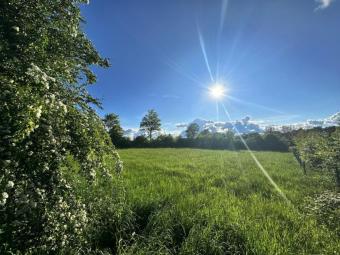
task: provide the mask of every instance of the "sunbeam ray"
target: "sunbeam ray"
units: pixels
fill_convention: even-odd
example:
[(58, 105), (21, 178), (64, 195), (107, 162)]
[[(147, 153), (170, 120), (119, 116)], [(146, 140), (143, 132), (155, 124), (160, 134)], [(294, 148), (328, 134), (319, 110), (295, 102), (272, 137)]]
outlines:
[(219, 108), (217, 100), (216, 102), (216, 113), (217, 123), (219, 120)]
[(259, 161), (253, 152), (249, 147), (245, 140), (243, 138), (241, 134), (236, 127), (232, 124), (232, 120), (229, 113), (226, 108), (222, 101), (221, 103), (222, 107), (226, 115), (233, 126), (237, 134), (240, 138), (241, 141), (247, 150), (250, 154), (256, 164), (270, 183), (285, 201), (289, 204), (291, 203), (286, 196), (274, 181)]
[(197, 29), (200, 45), (205, 62), (207, 68), (212, 82), (214, 81), (214, 79), (212, 73), (207, 56), (205, 46), (204, 40), (201, 33), (199, 26), (200, 25), (197, 25)]
[(222, 4), (221, 11), (220, 20), (219, 33), (221, 34), (223, 30), (225, 18), (228, 5), (228, 0), (222, 0)]
[(225, 19), (228, 5), (228, 0), (222, 0), (220, 18), (220, 22), (217, 35), (217, 55), (216, 72), (216, 76), (217, 80), (219, 76), (220, 64), (220, 55), (221, 39), (224, 26)]

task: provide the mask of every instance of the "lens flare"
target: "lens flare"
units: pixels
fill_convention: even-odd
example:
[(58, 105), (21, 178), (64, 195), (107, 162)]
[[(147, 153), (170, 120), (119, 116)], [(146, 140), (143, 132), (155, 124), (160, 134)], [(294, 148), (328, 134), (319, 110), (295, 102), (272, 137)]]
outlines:
[[(243, 138), (241, 134), (235, 126), (233, 125), (236, 132), (243, 144), (252, 157), (256, 164), (263, 174), (278, 193), (288, 204), (292, 204), (291, 203), (290, 201), (271, 177), (268, 172), (267, 172), (263, 166), (259, 161), (253, 152), (249, 147), (245, 140)], [(230, 115), (225, 106), (223, 103), (221, 103), (222, 107), (230, 122), (232, 123), (232, 121)]]
[(205, 61), (206, 66), (210, 76), (211, 80), (211, 81), (215, 81), (214, 80), (210, 66), (207, 55), (205, 45), (205, 43), (202, 35), (198, 24), (197, 25), (197, 30), (200, 44), (202, 53)]
[(209, 87), (209, 95), (216, 100), (220, 100), (226, 96), (226, 87), (221, 84), (217, 83), (212, 85)]

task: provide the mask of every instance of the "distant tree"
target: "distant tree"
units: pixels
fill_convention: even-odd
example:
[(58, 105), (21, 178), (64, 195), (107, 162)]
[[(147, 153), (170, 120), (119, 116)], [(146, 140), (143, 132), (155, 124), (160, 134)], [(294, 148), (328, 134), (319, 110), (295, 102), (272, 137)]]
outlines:
[(154, 131), (159, 131), (161, 126), (161, 122), (156, 111), (152, 109), (148, 111), (148, 112), (143, 118), (140, 124), (141, 131), (142, 130), (146, 132), (149, 139), (150, 140), (152, 139), (152, 135)]
[(205, 137), (211, 135), (211, 131), (210, 133), (209, 129), (204, 129), (204, 130), (200, 132), (198, 136), (199, 136), (199, 138)]
[(166, 134), (168, 135), (162, 135), (158, 136), (156, 140), (154, 141), (156, 142), (155, 146), (158, 147), (173, 147), (174, 145), (174, 137), (170, 134)]
[(149, 143), (147, 139), (148, 138), (146, 138), (143, 136), (138, 136), (133, 140), (132, 145), (135, 147), (149, 147)]
[(242, 136), (249, 147), (250, 149), (255, 150), (263, 150), (264, 148), (264, 143), (263, 139), (261, 135), (257, 133), (252, 133), (243, 135)]
[(103, 121), (105, 126), (108, 130), (112, 128), (116, 125), (119, 124), (119, 119), (118, 115), (113, 113), (109, 113), (104, 116)]
[(185, 130), (187, 137), (187, 138), (192, 139), (196, 137), (198, 135), (199, 131), (199, 125), (195, 123), (191, 123), (187, 128), (186, 132)]
[(273, 151), (288, 151), (288, 141), (282, 136), (280, 136), (280, 133), (266, 133), (263, 137), (264, 146), (263, 149)]
[(113, 113), (109, 113), (111, 114), (106, 114), (103, 120), (104, 123), (110, 135), (112, 141), (114, 145), (120, 147), (120, 142), (122, 141), (123, 135), (123, 130), (120, 124), (119, 116)]

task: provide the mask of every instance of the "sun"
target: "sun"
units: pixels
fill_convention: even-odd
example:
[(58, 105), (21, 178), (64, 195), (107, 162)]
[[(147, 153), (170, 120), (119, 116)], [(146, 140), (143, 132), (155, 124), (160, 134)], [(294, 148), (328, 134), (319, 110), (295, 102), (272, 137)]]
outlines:
[(219, 100), (225, 97), (226, 95), (226, 89), (224, 85), (220, 83), (215, 83), (209, 87), (209, 95), (213, 98), (217, 100)]

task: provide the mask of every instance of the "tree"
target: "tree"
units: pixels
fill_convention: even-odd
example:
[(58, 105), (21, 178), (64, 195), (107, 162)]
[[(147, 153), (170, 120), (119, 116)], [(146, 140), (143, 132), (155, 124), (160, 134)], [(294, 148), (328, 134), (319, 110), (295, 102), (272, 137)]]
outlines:
[(168, 135), (159, 135), (153, 142), (153, 146), (158, 147), (164, 148), (169, 147), (173, 147), (174, 145), (174, 139), (172, 135), (170, 134), (166, 134)]
[(147, 147), (149, 146), (149, 142), (145, 136), (138, 136), (133, 140), (132, 144), (135, 146), (133, 147)]
[(340, 187), (340, 129), (336, 127), (331, 134), (328, 129), (325, 133), (323, 130), (319, 131), (315, 130), (302, 132), (295, 138), (296, 147), (302, 159), (310, 168), (315, 169), (326, 170), (334, 173), (334, 176), (338, 190)]
[(152, 140), (152, 135), (154, 131), (159, 131), (161, 126), (161, 123), (157, 113), (155, 110), (152, 109), (148, 111), (148, 112), (143, 118), (140, 124), (140, 129), (146, 132), (149, 139), (150, 140)]
[(187, 128), (186, 132), (187, 138), (192, 139), (196, 137), (198, 135), (199, 131), (199, 125), (195, 123), (191, 123)]
[[(98, 53), (81, 29), (80, 3), (85, 1), (70, 0), (66, 1), (44, 0), (7, 0), (0, 3), (0, 120), (0, 254), (73, 254), (65, 248), (86, 249), (85, 234), (92, 223), (91, 209), (94, 202), (81, 197), (76, 187), (78, 180), (74, 182), (71, 176), (72, 168), (68, 162), (72, 161), (77, 167), (78, 177), (84, 179), (84, 195), (102, 178), (112, 181), (113, 165), (120, 171), (122, 166), (117, 153), (112, 150), (112, 143), (100, 119), (90, 105), (99, 105), (98, 101), (88, 94), (87, 85), (95, 83), (96, 79), (90, 68), (93, 64), (108, 68), (108, 61), (100, 57)], [(108, 164), (108, 158), (116, 161), (116, 164)]]
[(280, 133), (276, 133), (272, 132), (273, 133), (266, 133), (263, 137), (264, 146), (263, 148), (264, 150), (275, 151), (281, 151), (283, 152), (288, 151), (288, 142)]
[(255, 150), (263, 150), (264, 148), (264, 143), (263, 139), (261, 135), (257, 133), (248, 133), (250, 134), (246, 134), (242, 135), (242, 136), (249, 147), (250, 149)]
[(322, 162), (323, 168), (334, 173), (334, 177), (337, 185), (337, 187), (340, 191), (340, 130), (338, 127), (331, 135), (326, 138), (322, 139), (321, 142), (318, 147), (318, 154), (319, 152), (321, 159), (322, 157)]
[(119, 116), (113, 113), (109, 114), (106, 114), (104, 117), (103, 121), (106, 127), (107, 128), (113, 144), (119, 147), (123, 137), (123, 130), (120, 124)]

